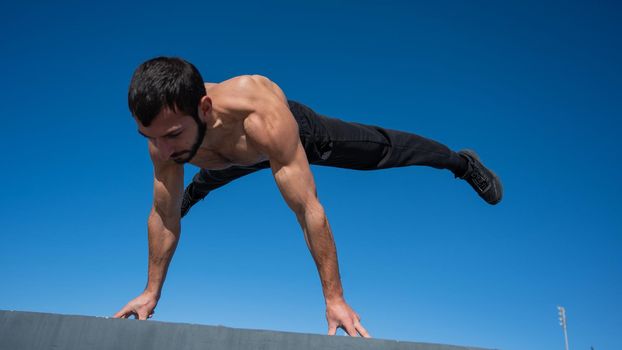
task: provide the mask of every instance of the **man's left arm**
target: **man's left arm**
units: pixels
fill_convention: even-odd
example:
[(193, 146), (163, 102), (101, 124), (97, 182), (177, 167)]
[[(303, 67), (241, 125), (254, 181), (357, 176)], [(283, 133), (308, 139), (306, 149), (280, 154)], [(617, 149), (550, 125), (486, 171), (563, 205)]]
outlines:
[(284, 97), (270, 100), (257, 107), (255, 112), (246, 118), (244, 125), (248, 142), (269, 157), (272, 171), (278, 187), (289, 207), (293, 210), (302, 229), (308, 247), (313, 257), (320, 276), (326, 304), (326, 315), (329, 329), (327, 334), (334, 335), (338, 327), (342, 328), (351, 336), (357, 336), (357, 333), (365, 337), (370, 336), (360, 322), (360, 316), (345, 302), (340, 277), (336, 249), (332, 233), (324, 210), (317, 197), (314, 181), (304, 149), (299, 139), (298, 126), (289, 109)]

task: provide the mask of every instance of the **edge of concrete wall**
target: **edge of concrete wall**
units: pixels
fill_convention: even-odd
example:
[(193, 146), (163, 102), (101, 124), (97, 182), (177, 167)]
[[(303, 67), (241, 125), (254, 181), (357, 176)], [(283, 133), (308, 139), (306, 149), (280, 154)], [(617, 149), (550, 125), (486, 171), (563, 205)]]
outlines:
[(0, 350), (25, 350), (52, 349), (75, 350), (119, 349), (150, 350), (192, 350), (207, 349), (211, 350), (282, 349), (308, 350), (312, 349), (333, 350), (341, 349), (424, 350), (488, 350), (482, 348), (376, 339), (369, 339), (287, 332), (231, 328), (222, 326), (213, 326), (155, 321), (140, 321), (132, 319), (117, 319), (100, 317), (0, 310)]

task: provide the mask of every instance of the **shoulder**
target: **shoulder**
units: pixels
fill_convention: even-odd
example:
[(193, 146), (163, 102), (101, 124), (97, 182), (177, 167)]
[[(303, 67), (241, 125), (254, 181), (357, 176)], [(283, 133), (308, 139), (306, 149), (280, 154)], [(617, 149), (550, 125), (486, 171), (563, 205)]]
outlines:
[(259, 105), (267, 103), (268, 104), (278, 102), (286, 102), (285, 96), (281, 88), (274, 82), (267, 77), (262, 75), (240, 75), (227, 80), (219, 84), (219, 89), (220, 95), (224, 95), (239, 99), (244, 99), (251, 103), (259, 104)]
[(255, 113), (268, 113), (274, 109), (277, 105), (283, 105), (287, 106), (287, 100), (284, 94), (278, 85), (266, 77), (261, 75), (242, 75), (228, 79), (210, 87), (209, 95), (213, 102), (214, 107), (222, 113), (229, 115), (239, 115), (245, 117)]
[(259, 95), (254, 96), (252, 104), (252, 110), (244, 120), (243, 125), (244, 131), (249, 142), (262, 152), (266, 154), (272, 159), (286, 159), (298, 145), (299, 140), (298, 125), (291, 113), (286, 97), (276, 84), (259, 78), (261, 81), (251, 83), (254, 84), (266, 84), (264, 92)]
[(268, 77), (262, 75), (256, 74), (249, 74), (245, 75), (242, 75), (231, 78), (223, 82), (223, 83), (231, 84), (243, 89), (256, 89), (262, 87), (267, 88), (271, 88), (275, 83), (271, 81)]

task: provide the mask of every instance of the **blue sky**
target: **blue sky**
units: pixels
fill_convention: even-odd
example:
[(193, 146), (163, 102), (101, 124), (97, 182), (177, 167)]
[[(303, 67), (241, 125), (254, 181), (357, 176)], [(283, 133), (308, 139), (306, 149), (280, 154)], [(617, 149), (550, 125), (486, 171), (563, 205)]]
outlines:
[[(143, 290), (146, 280), (147, 256), (146, 221), (151, 202), (152, 170), (145, 143), (128, 113), (126, 94), (132, 72), (141, 62), (158, 55), (180, 56), (196, 64), (206, 81), (218, 82), (240, 74), (263, 74), (279, 84), (288, 96), (330, 116), (413, 132), (441, 141), (453, 149), (472, 148), (501, 176), (505, 187), (505, 200), (495, 208), (484, 204), (466, 184), (445, 171), (416, 167), (369, 172), (313, 167), (319, 193), (335, 235), (346, 298), (373, 337), (507, 349), (562, 349), (563, 339), (556, 315), (556, 305), (566, 306), (571, 349), (612, 349), (622, 347), (618, 334), (622, 326), (622, 240), (620, 168), (622, 92), (621, 5), (612, 1), (489, 1), (383, 2), (325, 1), (293, 3), (284, 1), (171, 3), (162, 1), (93, 3), (61, 1), (4, 4), (0, 12), (2, 93), (0, 146), (4, 156), (0, 202), (0, 309), (110, 316)], [(268, 171), (246, 177), (208, 195), (182, 222), (182, 236), (157, 310), (155, 320), (324, 334), (327, 330), (320, 281), (296, 221), (282, 199)], [(186, 181), (197, 170), (187, 166)]]

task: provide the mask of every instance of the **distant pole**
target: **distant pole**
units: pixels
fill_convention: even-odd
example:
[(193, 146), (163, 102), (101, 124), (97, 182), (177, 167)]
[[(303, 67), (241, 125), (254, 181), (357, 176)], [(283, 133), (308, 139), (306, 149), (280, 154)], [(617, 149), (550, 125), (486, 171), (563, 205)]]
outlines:
[(565, 343), (565, 350), (569, 350), (568, 340), (566, 322), (566, 317), (565, 308), (561, 306), (557, 306), (560, 324), (563, 330), (564, 337)]

